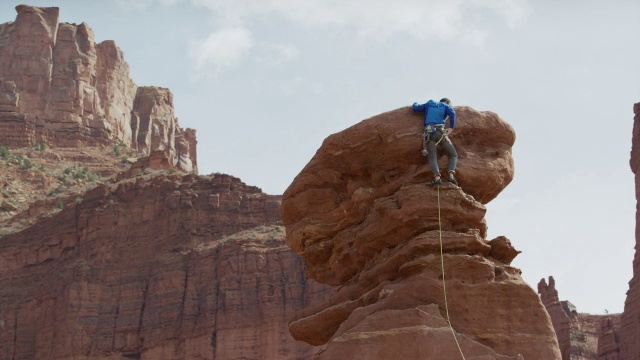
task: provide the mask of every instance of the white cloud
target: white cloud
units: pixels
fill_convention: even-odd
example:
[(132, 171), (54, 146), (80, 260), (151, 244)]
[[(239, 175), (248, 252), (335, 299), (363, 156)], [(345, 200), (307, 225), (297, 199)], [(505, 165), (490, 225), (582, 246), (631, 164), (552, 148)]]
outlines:
[(194, 62), (194, 69), (197, 75), (216, 75), (221, 69), (233, 66), (243, 58), (251, 49), (254, 45), (254, 41), (251, 33), (246, 28), (240, 27), (232, 27), (219, 30), (212, 33), (204, 40), (198, 40), (191, 43), (189, 54)]
[(520, 25), (532, 11), (532, 9), (527, 0), (474, 0), (477, 7), (485, 7), (506, 18), (508, 26), (513, 29)]
[(280, 89), (283, 95), (288, 97), (304, 91), (305, 93), (312, 92), (316, 94), (323, 92), (323, 88), (322, 84), (315, 82), (309, 80), (300, 76), (298, 76), (291, 79), (287, 79), (280, 84)]
[(476, 47), (482, 47), (485, 43), (488, 36), (488, 32), (478, 29), (476, 30), (470, 31), (462, 35), (462, 39), (463, 43)]
[(159, 3), (164, 6), (172, 6), (184, 0), (116, 0), (116, 3), (121, 7), (125, 9), (134, 10), (143, 10), (155, 3)]
[[(472, 14), (479, 11), (487, 11), (504, 20), (509, 28), (514, 28), (520, 25), (532, 11), (531, 0), (398, 0), (394, 1), (384, 0), (258, 0), (189, 0), (193, 4), (210, 10), (218, 22), (235, 26), (244, 26), (256, 16), (275, 16), (294, 24), (312, 27), (341, 27), (352, 30), (359, 35), (385, 40), (393, 36), (411, 36), (419, 39), (436, 38), (444, 40), (457, 39), (462, 42), (476, 46), (483, 45), (489, 33), (473, 19)], [(143, 9), (157, 2), (167, 7), (188, 0), (116, 0), (121, 6), (136, 9)]]
[(292, 61), (298, 57), (299, 53), (298, 49), (295, 46), (286, 44), (266, 43), (259, 45), (256, 50), (260, 52), (257, 56), (257, 61), (264, 64), (273, 66)]
[(182, 1), (180, 0), (159, 0), (161, 4), (162, 4), (166, 6), (171, 6), (176, 4)]
[(292, 23), (315, 27), (336, 26), (354, 30), (357, 34), (384, 39), (397, 35), (407, 35), (422, 39), (433, 37), (441, 39), (449, 39), (459, 36), (462, 40), (466, 33), (478, 34), (483, 32), (479, 24), (475, 24), (466, 16), (471, 12), (479, 10), (487, 10), (505, 19), (509, 27), (516, 27), (524, 20), (531, 10), (528, 0), (397, 0), (393, 2), (386, 0), (352, 0), (348, 1), (338, 0), (263, 0), (259, 1), (245, 0), (191, 0), (194, 4), (205, 7), (211, 11), (216, 17), (237, 23), (249, 20), (256, 15), (274, 15)]
[(149, 5), (153, 0), (116, 0), (117, 5), (123, 8), (123, 9), (132, 10), (138, 10), (143, 9)]
[[(291, 45), (256, 42), (248, 28), (254, 21), (269, 17), (299, 26), (315, 28), (339, 28), (345, 31), (351, 31), (359, 36), (385, 41), (395, 36), (407, 36), (422, 40), (427, 39), (454, 40), (470, 46), (482, 47), (490, 36), (490, 31), (473, 16), (478, 13), (485, 13), (503, 19), (511, 29), (521, 24), (531, 11), (530, 0), (397, 0), (393, 2), (386, 0), (248, 0), (190, 0), (192, 4), (203, 7), (211, 12), (217, 24), (225, 24), (227, 28), (213, 33), (206, 39), (193, 44), (191, 53), (196, 73), (217, 73), (239, 61), (253, 48), (256, 62), (268, 65), (277, 65), (296, 59), (299, 51)], [(142, 3), (154, 2), (173, 3), (185, 0), (135, 0)]]

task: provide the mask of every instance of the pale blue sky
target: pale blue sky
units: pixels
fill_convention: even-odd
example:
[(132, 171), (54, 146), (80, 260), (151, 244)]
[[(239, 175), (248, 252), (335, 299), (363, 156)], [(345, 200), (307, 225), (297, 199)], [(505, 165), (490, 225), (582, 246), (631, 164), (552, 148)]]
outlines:
[[(368, 0), (173, 0), (33, 1), (29, 5), (60, 7), (61, 22), (89, 23), (98, 41), (115, 39), (131, 68), (131, 78), (139, 85), (168, 86), (172, 91), (181, 126), (198, 129), (198, 161), (201, 174), (220, 172), (231, 174), (272, 194), (281, 194), (328, 136), (373, 115), (432, 98), (450, 97), (455, 104), (493, 111), (512, 124), (518, 134), (514, 151), (516, 175), (511, 185), (488, 206), (489, 237), (506, 235), (522, 253), (512, 264), (522, 269), (524, 278), (533, 288), (542, 277), (554, 275), (561, 299), (571, 300), (582, 313), (621, 312), (632, 271), (636, 203), (633, 176), (629, 168), (634, 102), (640, 102), (640, 4), (635, 0), (402, 0), (390, 1)], [(14, 6), (24, 2), (6, 1), (0, 2), (0, 22), (15, 20)]]

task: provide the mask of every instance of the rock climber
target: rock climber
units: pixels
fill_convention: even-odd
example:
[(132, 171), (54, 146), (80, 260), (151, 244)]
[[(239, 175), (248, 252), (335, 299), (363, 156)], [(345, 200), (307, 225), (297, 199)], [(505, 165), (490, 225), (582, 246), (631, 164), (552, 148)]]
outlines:
[[(411, 106), (414, 112), (425, 112), (424, 124), (425, 128), (423, 138), (423, 155), (428, 156), (428, 161), (435, 179), (427, 185), (433, 186), (442, 184), (437, 158), (436, 146), (441, 143), (449, 158), (448, 165), (448, 176), (447, 181), (457, 186), (458, 184), (454, 176), (458, 157), (457, 153), (453, 145), (448, 136), (453, 130), (455, 126), (456, 115), (454, 110), (451, 105), (451, 101), (447, 98), (443, 98), (438, 102), (431, 100), (423, 104), (419, 104), (416, 102)], [(447, 118), (449, 121), (449, 128), (445, 128)], [(426, 149), (424, 148), (426, 143)]]

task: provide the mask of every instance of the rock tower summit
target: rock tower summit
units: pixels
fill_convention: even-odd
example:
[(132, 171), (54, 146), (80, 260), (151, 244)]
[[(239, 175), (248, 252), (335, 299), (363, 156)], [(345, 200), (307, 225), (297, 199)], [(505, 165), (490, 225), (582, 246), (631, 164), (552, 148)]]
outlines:
[[(495, 198), (511, 181), (514, 173), (511, 149), (516, 137), (512, 127), (492, 112), (480, 112), (468, 107), (456, 107), (458, 118), (456, 130), (451, 136), (459, 155), (457, 178), (461, 188), (447, 183), (435, 189), (426, 185), (432, 175), (421, 152), (422, 118), (406, 107), (375, 116), (327, 138), (314, 156), (285, 192), (281, 209), (283, 221), (287, 231), (287, 244), (307, 261), (307, 277), (339, 287), (336, 295), (319, 305), (302, 310), (290, 322), (290, 332), (296, 338), (322, 347), (317, 359), (453, 359), (461, 356), (447, 321), (443, 290), (439, 236), (439, 222), (442, 227), (443, 256), (450, 321), (466, 357), (479, 356), (498, 359), (561, 359), (558, 343), (549, 317), (536, 292), (521, 279), (520, 270), (509, 265), (518, 252), (505, 237), (486, 240), (485, 204)], [(440, 156), (441, 168), (445, 168), (446, 156)]]

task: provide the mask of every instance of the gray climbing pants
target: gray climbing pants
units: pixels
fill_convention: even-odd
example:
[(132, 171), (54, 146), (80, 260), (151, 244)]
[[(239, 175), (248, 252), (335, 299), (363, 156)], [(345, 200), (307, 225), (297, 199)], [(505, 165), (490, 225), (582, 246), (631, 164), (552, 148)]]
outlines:
[[(429, 164), (434, 176), (440, 176), (439, 166), (437, 160), (436, 144), (437, 142), (443, 134), (439, 131), (435, 131), (427, 143), (428, 157)], [(442, 145), (447, 154), (449, 158), (448, 165), (448, 172), (455, 172), (458, 156), (454, 146), (448, 137), (443, 137), (445, 138), (440, 141), (439, 145)]]

